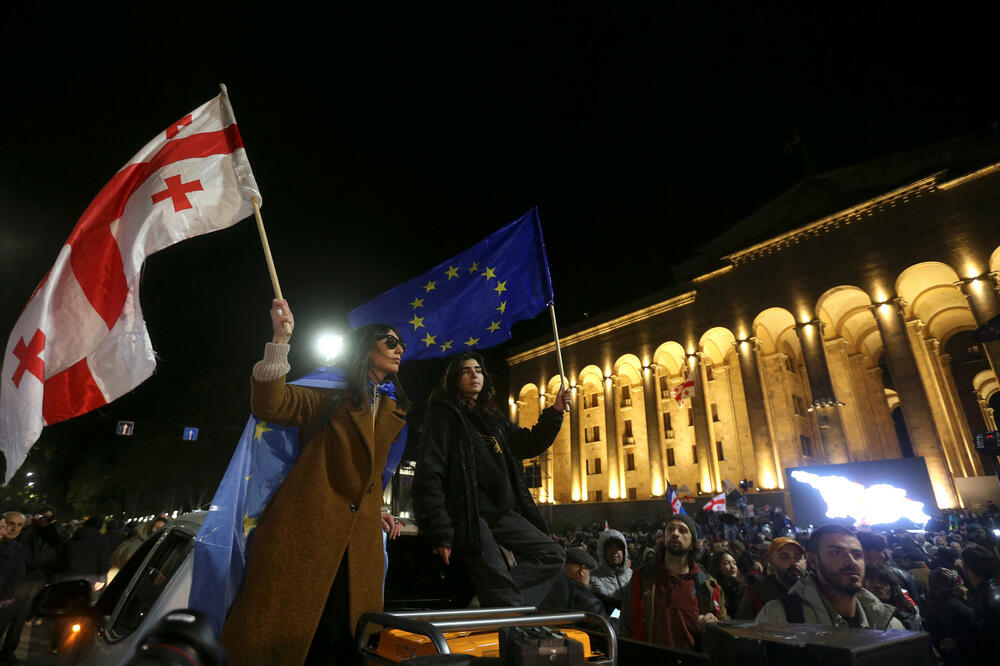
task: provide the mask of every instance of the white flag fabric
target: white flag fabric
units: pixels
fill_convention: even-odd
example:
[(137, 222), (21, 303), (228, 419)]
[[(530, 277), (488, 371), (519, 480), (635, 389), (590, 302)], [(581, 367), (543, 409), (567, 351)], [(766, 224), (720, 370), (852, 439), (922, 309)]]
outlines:
[(15, 474), (45, 426), (94, 410), (128, 392), (151, 375), (156, 364), (138, 299), (140, 271), (147, 256), (182, 240), (230, 226), (252, 214), (251, 198), (259, 194), (227, 96), (223, 93), (182, 118), (154, 138), (105, 185), (80, 218), (51, 269), (34, 292), (9, 337), (0, 374), (0, 447), (7, 461), (5, 483)]
[(673, 388), (672, 393), (674, 400), (680, 404), (687, 398), (694, 397), (694, 380), (687, 371), (684, 377), (680, 383)]
[(726, 511), (726, 493), (720, 493), (707, 502), (703, 508), (706, 511), (711, 511), (722, 512)]

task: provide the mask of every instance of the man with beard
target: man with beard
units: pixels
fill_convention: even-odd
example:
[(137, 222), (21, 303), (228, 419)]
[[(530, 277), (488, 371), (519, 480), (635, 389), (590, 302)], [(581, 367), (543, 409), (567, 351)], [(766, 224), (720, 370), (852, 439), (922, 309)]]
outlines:
[(701, 637), (706, 625), (728, 617), (725, 611), (725, 600), (719, 584), (695, 562), (697, 527), (691, 518), (680, 513), (671, 516), (665, 528), (665, 541), (655, 557), (634, 574), (624, 592), (619, 635), (672, 648), (695, 650), (700, 649)]
[(753, 620), (767, 602), (787, 594), (789, 590), (804, 574), (806, 570), (805, 548), (797, 541), (790, 537), (777, 537), (767, 549), (766, 558), (768, 565), (768, 574), (764, 579), (750, 585), (741, 600), (736, 615), (736, 619)]
[(840, 627), (882, 629), (905, 629), (899, 620), (893, 617), (894, 607), (883, 603), (863, 587), (865, 569), (864, 554), (861, 544), (853, 530), (839, 525), (826, 525), (814, 531), (809, 541), (808, 564), (814, 575), (804, 578), (793, 585), (786, 596), (767, 602), (756, 618), (757, 622), (782, 624), (799, 623), (820, 624)]

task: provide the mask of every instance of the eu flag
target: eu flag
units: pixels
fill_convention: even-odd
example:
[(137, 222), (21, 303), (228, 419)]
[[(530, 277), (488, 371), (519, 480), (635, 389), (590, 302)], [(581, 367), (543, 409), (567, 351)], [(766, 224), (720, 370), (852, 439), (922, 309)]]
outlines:
[[(299, 455), (299, 429), (266, 422), (251, 415), (202, 525), (195, 539), (193, 572), (189, 606), (206, 613), (218, 637), (229, 610), (242, 583), (253, 529), (268, 503), (291, 469)], [(334, 389), (347, 389), (345, 372), (338, 368), (320, 367), (305, 377), (289, 383), (296, 385)], [(391, 446), (388, 460), (383, 475), (383, 489), (400, 462), (406, 439), (406, 427)]]
[(495, 346), (509, 339), (511, 325), (517, 321), (533, 317), (554, 300), (537, 207), (500, 229), (469, 249), (436, 266), (426, 273), (392, 289), (349, 313), (350, 324), (355, 328), (368, 322), (379, 321), (395, 326), (408, 343), (406, 361), (444, 357), (469, 349)]

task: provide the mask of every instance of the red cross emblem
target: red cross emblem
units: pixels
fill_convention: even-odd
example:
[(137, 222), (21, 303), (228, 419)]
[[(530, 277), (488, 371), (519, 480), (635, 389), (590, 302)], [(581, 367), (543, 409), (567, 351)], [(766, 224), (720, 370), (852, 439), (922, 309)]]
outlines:
[(199, 180), (197, 180), (186, 183), (182, 183), (180, 174), (163, 179), (168, 189), (152, 195), (152, 200), (154, 204), (169, 198), (172, 200), (175, 212), (179, 212), (182, 210), (193, 208), (186, 195), (190, 192), (204, 190)]
[(192, 116), (188, 114), (176, 122), (166, 129), (166, 138), (169, 140), (177, 136), (181, 128), (191, 124), (192, 120)]
[(34, 375), (40, 382), (44, 382), (44, 362), (39, 356), (45, 346), (45, 334), (37, 328), (31, 340), (26, 346), (23, 337), (20, 338), (13, 352), (20, 362), (12, 378), (14, 384), (17, 389), (26, 370)]

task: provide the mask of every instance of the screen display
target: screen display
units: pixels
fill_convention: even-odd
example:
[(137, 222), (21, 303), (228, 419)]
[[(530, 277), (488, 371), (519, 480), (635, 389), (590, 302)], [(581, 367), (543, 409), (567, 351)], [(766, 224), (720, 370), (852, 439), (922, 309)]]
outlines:
[(883, 528), (921, 528), (937, 510), (932, 487), (923, 457), (791, 468), (786, 469), (786, 483), (789, 490), (795, 522), (799, 525), (849, 524), (855, 527), (876, 526)]

